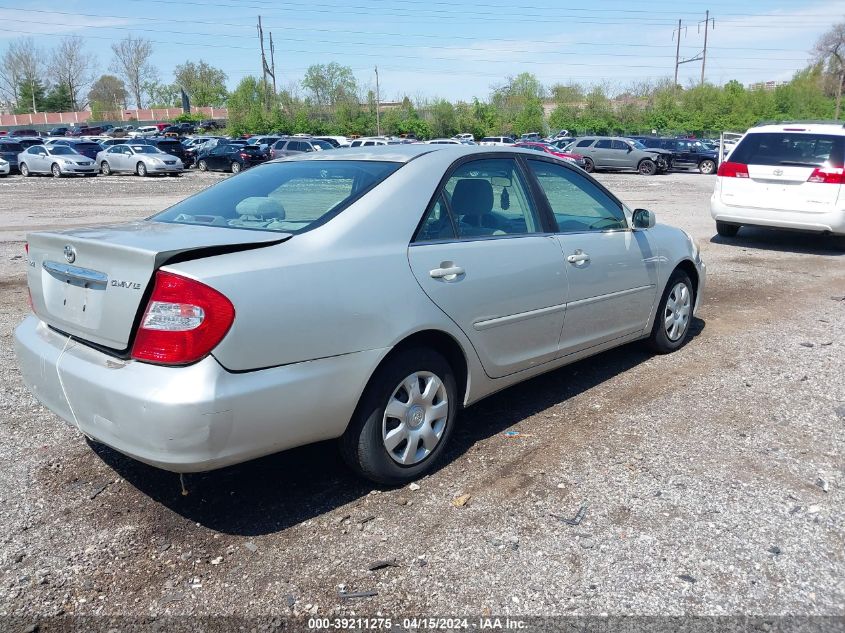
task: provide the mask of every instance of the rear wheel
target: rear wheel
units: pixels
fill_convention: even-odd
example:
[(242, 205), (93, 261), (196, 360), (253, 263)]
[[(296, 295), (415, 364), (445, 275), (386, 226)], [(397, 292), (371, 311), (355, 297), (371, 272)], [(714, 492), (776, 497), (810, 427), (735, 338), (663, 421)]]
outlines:
[(236, 161), (233, 161), (231, 165), (231, 173), (236, 174), (240, 172), (242, 167), (240, 163)]
[(20, 163), (19, 168), (20, 172), (23, 177), (28, 177), (32, 174), (31, 173), (26, 163)]
[(62, 174), (60, 166), (56, 163), (54, 163), (51, 168), (51, 172), (54, 178), (59, 178), (63, 175)]
[(699, 165), (699, 170), (701, 174), (709, 175), (715, 172), (716, 166), (713, 160), (706, 159), (702, 161)]
[(206, 171), (208, 170), (208, 166), (206, 161), (204, 160), (200, 160), (197, 165), (201, 172), (202, 171)]
[(638, 171), (641, 175), (645, 175), (649, 176), (657, 174), (657, 166), (655, 162), (650, 159), (643, 159), (638, 166)]
[(734, 237), (737, 235), (740, 225), (727, 223), (718, 221), (716, 223), (716, 227), (718, 235), (725, 237)]
[(112, 174), (112, 171), (108, 162), (104, 160), (101, 164), (101, 170), (102, 174), (108, 176)]
[(416, 479), (431, 469), (442, 454), (453, 429), (458, 397), (454, 374), (448, 362), (438, 353), (428, 349), (408, 349), (387, 360), (373, 375), (346, 431), (341, 439), (341, 451), (346, 462), (359, 474), (375, 482), (388, 485), (399, 485)]
[(584, 160), (584, 170), (589, 173), (593, 173), (595, 169), (595, 166), (593, 160), (585, 157)]
[(137, 175), (143, 177), (147, 176), (147, 170), (146, 165), (142, 162), (138, 162), (136, 166), (136, 171)]
[(671, 276), (661, 299), (656, 315), (651, 335), (648, 341), (650, 347), (656, 352), (662, 354), (673, 352), (683, 345), (687, 337), (693, 314), (694, 298), (694, 292), (691, 280), (687, 274), (680, 270), (676, 270)]

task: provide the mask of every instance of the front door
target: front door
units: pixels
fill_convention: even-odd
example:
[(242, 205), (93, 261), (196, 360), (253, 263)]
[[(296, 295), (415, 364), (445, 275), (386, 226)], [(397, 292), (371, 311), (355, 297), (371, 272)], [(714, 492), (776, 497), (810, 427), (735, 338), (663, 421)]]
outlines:
[(558, 239), (566, 264), (569, 289), (565, 322), (561, 338), (560, 353), (565, 355), (643, 330), (651, 314), (657, 291), (657, 254), (646, 231), (631, 230), (621, 204), (589, 178), (564, 165), (531, 158), (527, 161), (547, 199), (558, 225)]
[(489, 158), (466, 162), (455, 168), (442, 190), (428, 210), (423, 223), (409, 249), (410, 265), (422, 289), (462, 330), (472, 343), (487, 374), (495, 379), (551, 360), (556, 357), (568, 289), (565, 265), (556, 238), (547, 232), (514, 158)]

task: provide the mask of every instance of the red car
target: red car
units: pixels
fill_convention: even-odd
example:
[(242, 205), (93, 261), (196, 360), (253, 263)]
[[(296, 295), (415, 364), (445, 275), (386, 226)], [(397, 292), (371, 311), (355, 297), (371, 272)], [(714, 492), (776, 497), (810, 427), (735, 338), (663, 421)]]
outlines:
[(547, 153), (574, 163), (583, 169), (585, 164), (583, 155), (563, 152), (554, 146), (545, 143), (535, 142), (519, 142), (513, 146)]

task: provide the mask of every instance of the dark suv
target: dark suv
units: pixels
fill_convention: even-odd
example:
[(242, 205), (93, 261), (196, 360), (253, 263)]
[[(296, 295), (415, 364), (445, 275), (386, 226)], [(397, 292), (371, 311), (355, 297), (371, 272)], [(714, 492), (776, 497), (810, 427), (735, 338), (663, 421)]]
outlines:
[(15, 140), (11, 138), (0, 137), (0, 157), (8, 162), (9, 161), (11, 173), (18, 172), (18, 154), (24, 151), (23, 146)]
[(664, 149), (670, 151), (673, 155), (671, 166), (673, 170), (681, 169), (685, 170), (696, 169), (703, 174), (715, 174), (717, 165), (717, 151), (710, 150), (700, 141), (696, 139), (688, 139), (653, 137), (642, 136), (644, 137), (633, 137), (647, 147)]
[(169, 138), (154, 137), (142, 139), (134, 139), (132, 143), (141, 143), (151, 145), (156, 147), (162, 151), (177, 157), (185, 164), (188, 165), (185, 149), (181, 142), (175, 138)]

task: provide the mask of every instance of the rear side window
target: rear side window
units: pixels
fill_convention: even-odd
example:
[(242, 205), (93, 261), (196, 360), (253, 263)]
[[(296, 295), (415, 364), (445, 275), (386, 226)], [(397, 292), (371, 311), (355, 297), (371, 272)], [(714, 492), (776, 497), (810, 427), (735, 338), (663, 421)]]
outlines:
[(607, 139), (597, 141), (595, 147), (598, 149), (610, 149), (612, 145), (611, 140)]
[(582, 140), (578, 142), (575, 146), (581, 148), (591, 146), (594, 141), (590, 139), (585, 139), (587, 140)]
[(222, 227), (276, 231), (290, 233), (300, 233), (328, 221), (356, 200), (388, 177), (400, 167), (402, 163), (374, 161), (305, 161), (295, 162), (269, 163), (244, 172), (239, 177), (225, 180), (169, 208), (150, 219), (161, 222), (208, 225)]
[(620, 140), (612, 140), (612, 149), (617, 150), (624, 150), (626, 151), (631, 148), (628, 144)]
[(757, 165), (791, 165), (824, 166), (836, 168), (843, 168), (843, 146), (845, 146), (845, 137), (832, 135), (782, 132), (754, 133), (746, 135), (731, 154), (730, 161), (739, 163)]

